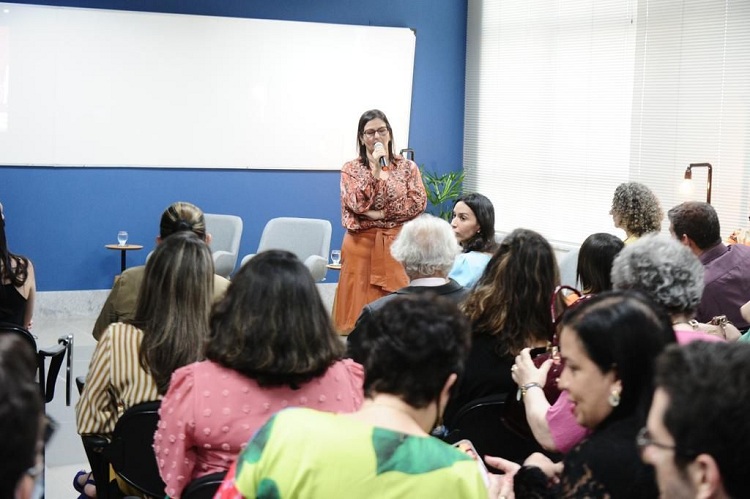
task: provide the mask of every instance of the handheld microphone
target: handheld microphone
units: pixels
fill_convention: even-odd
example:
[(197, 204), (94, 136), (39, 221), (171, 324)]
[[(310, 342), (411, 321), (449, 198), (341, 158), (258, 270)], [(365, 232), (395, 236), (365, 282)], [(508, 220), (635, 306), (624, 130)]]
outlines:
[[(381, 168), (386, 166), (387, 162), (385, 155), (384, 155), (379, 158), (379, 164)], [(384, 149), (384, 145), (380, 142), (376, 142), (374, 145), (375, 150), (376, 149)]]

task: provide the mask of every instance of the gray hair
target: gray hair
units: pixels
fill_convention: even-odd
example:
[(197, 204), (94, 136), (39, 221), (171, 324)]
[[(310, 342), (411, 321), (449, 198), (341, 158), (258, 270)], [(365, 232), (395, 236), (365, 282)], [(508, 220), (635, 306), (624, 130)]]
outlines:
[(427, 214), (423, 214), (418, 217), (404, 224), (399, 234), (391, 247), (391, 255), (403, 265), (407, 274), (410, 278), (423, 277), (447, 276), (453, 265), (456, 257), (462, 250), (449, 223), (443, 219)]
[(692, 313), (700, 302), (704, 285), (704, 267), (691, 250), (672, 237), (656, 234), (647, 234), (632, 244), (625, 247), (614, 260), (611, 275), (613, 289), (637, 289), (647, 294), (656, 302), (664, 307), (671, 313), (685, 312)]

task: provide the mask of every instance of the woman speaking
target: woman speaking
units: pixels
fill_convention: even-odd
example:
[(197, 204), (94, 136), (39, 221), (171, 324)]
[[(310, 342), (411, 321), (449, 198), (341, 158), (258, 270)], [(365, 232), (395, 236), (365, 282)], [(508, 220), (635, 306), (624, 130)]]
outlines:
[(401, 265), (391, 257), (390, 248), (403, 223), (413, 219), (423, 212), (426, 206), (426, 195), (419, 170), (414, 162), (393, 154), (392, 128), (384, 112), (374, 109), (365, 112), (359, 119), (357, 134), (358, 157), (342, 166), (340, 183), (342, 211), (342, 224), (347, 230), (342, 245), (342, 266), (333, 309), (335, 324), (340, 333), (348, 333), (353, 327), (364, 305), (407, 285), (408, 279)]

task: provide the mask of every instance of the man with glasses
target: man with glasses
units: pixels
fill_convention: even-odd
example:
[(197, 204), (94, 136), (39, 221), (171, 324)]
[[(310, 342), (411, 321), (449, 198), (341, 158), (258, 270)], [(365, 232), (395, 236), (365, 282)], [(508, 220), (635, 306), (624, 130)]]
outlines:
[(656, 388), (646, 427), (642, 429), (637, 438), (644, 462), (654, 466), (661, 496), (672, 499), (693, 498), (732, 498), (747, 497), (746, 461), (750, 453), (750, 344), (710, 343), (698, 341), (684, 346), (670, 346), (657, 360), (655, 379)]

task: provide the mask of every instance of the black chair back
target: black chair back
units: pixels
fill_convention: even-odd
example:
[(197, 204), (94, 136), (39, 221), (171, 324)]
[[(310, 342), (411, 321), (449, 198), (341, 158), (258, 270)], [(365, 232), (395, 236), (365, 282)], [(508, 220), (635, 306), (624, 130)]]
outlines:
[(153, 401), (139, 404), (128, 409), (119, 419), (114, 430), (111, 443), (103, 449), (103, 454), (110, 463), (118, 476), (131, 486), (145, 494), (155, 497), (165, 497), (165, 485), (160, 477), (153, 448), (153, 439), (159, 419), (158, 411), (161, 401)]
[[(503, 423), (502, 418), (504, 405), (507, 394), (499, 394), (486, 397), (472, 401), (460, 409), (456, 415), (454, 427), (443, 440), (449, 443), (454, 443), (462, 439), (468, 439), (473, 443), (480, 456), (490, 455), (504, 458), (522, 464), (523, 460), (534, 452), (542, 452), (549, 455), (537, 442), (524, 438), (507, 428)], [(508, 396), (515, 396), (514, 392)]]
[(188, 485), (183, 491), (181, 495), (182, 499), (212, 499), (222, 482), (227, 472), (217, 472), (196, 479), (192, 481)]
[[(67, 353), (66, 376), (66, 405), (70, 405), (71, 401), (72, 361), (73, 336), (69, 335), (58, 338), (58, 344), (38, 349), (35, 337), (27, 330), (16, 325), (4, 323), (0, 323), (0, 334), (15, 334), (25, 339), (36, 353), (38, 378), (41, 393), (45, 403), (51, 402), (54, 397), (57, 378)], [(47, 359), (50, 359), (48, 368)]]

